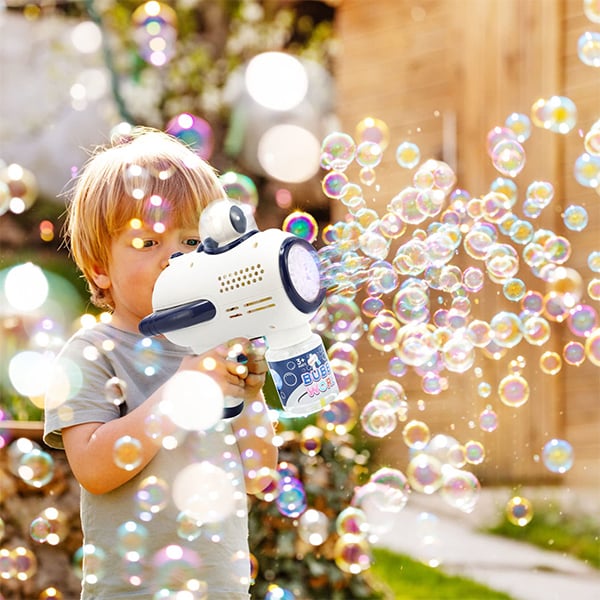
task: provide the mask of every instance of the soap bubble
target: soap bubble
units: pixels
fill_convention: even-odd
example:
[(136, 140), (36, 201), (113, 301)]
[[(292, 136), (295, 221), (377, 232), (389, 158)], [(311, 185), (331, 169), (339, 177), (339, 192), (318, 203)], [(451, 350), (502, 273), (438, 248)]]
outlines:
[(39, 543), (45, 543), (51, 531), (51, 524), (45, 517), (41, 516), (36, 516), (31, 522), (29, 528), (30, 537), (35, 541)]
[(396, 150), (396, 161), (399, 166), (406, 169), (414, 168), (419, 162), (421, 157), (419, 148), (417, 144), (406, 141), (399, 144)]
[(598, 327), (598, 312), (591, 306), (583, 304), (584, 305), (577, 305), (570, 310), (567, 319), (567, 324), (570, 331), (575, 335), (582, 337), (587, 337), (592, 331)]
[(151, 585), (156, 591), (155, 597), (159, 597), (166, 592), (185, 593), (187, 597), (192, 598), (205, 597), (205, 594), (189, 596), (189, 588), (196, 588), (200, 585), (199, 572), (202, 565), (199, 555), (193, 550), (189, 548), (173, 544), (162, 548), (153, 555), (151, 563), (152, 567)]
[(117, 538), (116, 542), (118, 555), (130, 561), (138, 561), (146, 555), (146, 548), (148, 540), (148, 531), (145, 526), (134, 521), (126, 521), (117, 528)]
[(322, 181), (322, 190), (327, 197), (334, 199), (340, 199), (343, 195), (345, 186), (348, 184), (348, 178), (343, 172), (337, 171), (331, 171), (325, 175)]
[(396, 413), (388, 403), (380, 400), (370, 400), (363, 408), (360, 415), (360, 419), (363, 430), (369, 435), (375, 437), (382, 438), (394, 431), (397, 426), (397, 418)]
[(594, 156), (600, 156), (600, 121), (596, 121), (589, 130), (586, 134), (584, 138), (584, 147), (587, 153)]
[(272, 583), (268, 585), (264, 600), (294, 600), (295, 596), (293, 592), (276, 584)]
[(133, 28), (134, 38), (137, 43), (140, 54), (145, 61), (154, 66), (159, 67), (163, 66), (171, 60), (175, 54), (175, 45), (177, 37), (177, 17), (175, 12), (169, 5), (152, 0), (138, 6), (131, 16)]
[(358, 409), (355, 400), (350, 396), (334, 400), (321, 410), (317, 417), (319, 427), (326, 431), (332, 431), (339, 435), (343, 435), (351, 431), (354, 427), (358, 419)]
[[(73, 565), (76, 573), (89, 585), (94, 585), (102, 579), (105, 573), (106, 553), (102, 548), (93, 544), (86, 543), (77, 550), (73, 556)], [(85, 565), (85, 572), (82, 570)]]
[(339, 569), (344, 572), (349, 574), (356, 575), (370, 568), (372, 562), (371, 549), (369, 543), (363, 536), (351, 534), (344, 534), (337, 539), (334, 548), (334, 559)]
[(529, 397), (529, 385), (526, 379), (520, 375), (512, 373), (506, 376), (501, 380), (498, 386), (498, 394), (501, 401), (507, 406), (514, 408), (520, 407), (528, 401)]
[(479, 498), (481, 487), (480, 483), (476, 476), (470, 472), (458, 469), (448, 466), (444, 466), (442, 485), (440, 489), (440, 493), (445, 502), (451, 506), (460, 510), (466, 513), (472, 512)]
[(386, 149), (389, 142), (389, 127), (383, 120), (371, 117), (366, 117), (359, 122), (356, 126), (356, 138), (362, 142), (368, 141), (376, 144), (380, 146), (382, 150)]
[(403, 440), (408, 447), (417, 450), (423, 450), (429, 441), (431, 436), (429, 428), (425, 422), (416, 420), (412, 420), (405, 424), (402, 432)]
[(370, 169), (377, 167), (381, 162), (383, 155), (382, 149), (380, 145), (374, 142), (369, 141), (365, 141), (358, 144), (356, 155), (356, 162), (361, 166)]
[(528, 524), (533, 517), (533, 508), (531, 502), (527, 499), (519, 496), (515, 496), (508, 501), (505, 508), (505, 512), (508, 519), (512, 524), (522, 527)]
[(525, 165), (526, 159), (525, 151), (522, 145), (516, 140), (507, 139), (499, 142), (494, 146), (491, 155), (492, 163), (498, 172), (509, 177), (516, 177), (521, 171)]
[(600, 184), (600, 156), (595, 156), (587, 153), (583, 153), (576, 159), (574, 167), (574, 174), (576, 179), (582, 186), (590, 188), (597, 188)]
[(498, 415), (492, 408), (488, 406), (480, 413), (479, 418), (479, 425), (480, 429), (486, 432), (492, 432), (496, 430), (498, 426)]
[(586, 210), (583, 206), (575, 205), (570, 205), (565, 210), (562, 216), (563, 218), (563, 222), (568, 229), (572, 231), (581, 231), (585, 229), (588, 223), (588, 214)]
[(516, 314), (506, 311), (501, 311), (493, 316), (490, 322), (490, 328), (492, 333), (492, 337), (497, 345), (504, 347), (509, 348), (515, 347), (521, 340), (523, 336), (523, 326), (520, 318)]
[(406, 475), (413, 490), (427, 494), (431, 494), (437, 491), (441, 486), (443, 481), (442, 468), (442, 463), (434, 456), (422, 453), (418, 453), (409, 462), (406, 471)]
[(312, 243), (316, 240), (318, 233), (318, 225), (314, 217), (308, 213), (301, 211), (294, 211), (285, 218), (282, 225), (282, 230), (288, 232), (309, 242)]
[(105, 399), (111, 404), (115, 406), (120, 406), (126, 401), (127, 393), (127, 383), (119, 377), (111, 377), (106, 382), (104, 387)]
[(143, 451), (141, 442), (137, 438), (127, 435), (116, 440), (113, 449), (113, 458), (114, 462), (118, 467), (127, 471), (132, 471), (141, 465), (143, 458)]
[(36, 556), (30, 549), (23, 546), (18, 546), (9, 550), (10, 554), (10, 557), (14, 566), (15, 573), (14, 574), (15, 580), (23, 582), (29, 580), (35, 575), (38, 569), (38, 564)]
[(251, 207), (253, 212), (259, 204), (258, 192), (254, 182), (249, 176), (232, 171), (228, 171), (220, 175), (219, 179), (226, 193), (227, 197)]
[(336, 171), (344, 171), (353, 161), (356, 154), (356, 144), (351, 136), (342, 132), (333, 132), (326, 136), (323, 140), (321, 148), (321, 163), (324, 168)]
[(362, 509), (352, 506), (346, 506), (338, 515), (335, 523), (336, 531), (340, 537), (345, 534), (353, 534), (353, 535), (366, 537), (368, 530), (368, 525), (366, 515)]
[(35, 488), (41, 488), (50, 482), (54, 475), (54, 460), (50, 454), (38, 448), (34, 448), (22, 456), (20, 462), (18, 469), (18, 473), (22, 481)]
[(485, 456), (485, 449), (482, 443), (478, 441), (474, 440), (468, 440), (464, 445), (465, 456), (466, 462), (470, 464), (477, 465), (483, 463)]
[(4, 280), (4, 292), (7, 302), (11, 307), (19, 312), (31, 312), (42, 306), (47, 301), (49, 290), (49, 283), (42, 269), (38, 266), (30, 262), (13, 266), (8, 271)]
[(144, 515), (153, 515), (163, 510), (168, 505), (170, 497), (170, 491), (167, 483), (164, 479), (151, 475), (142, 480), (139, 484), (135, 494), (135, 499), (139, 514)]
[(575, 341), (570, 341), (564, 345), (562, 354), (565, 362), (570, 365), (576, 366), (580, 366), (585, 360), (585, 346), (581, 342)]
[(324, 513), (315, 509), (307, 509), (300, 517), (298, 523), (298, 534), (301, 539), (313, 546), (320, 546), (325, 542), (329, 535), (329, 519)]
[(308, 456), (316, 456), (321, 450), (322, 446), (323, 430), (320, 428), (312, 425), (308, 425), (301, 431), (300, 436), (299, 447), (302, 453), (306, 454)]
[(585, 65), (593, 67), (600, 67), (600, 33), (587, 31), (579, 36), (577, 44), (577, 51), (580, 61)]
[(180, 511), (187, 513), (197, 520), (207, 523), (213, 523), (221, 521), (229, 517), (235, 511), (235, 488), (231, 478), (223, 469), (206, 461), (189, 464), (179, 472), (174, 479), (171, 491), (173, 500)]
[(285, 476), (278, 482), (278, 494), (276, 500), (276, 504), (279, 511), (283, 516), (295, 518), (301, 515), (307, 509), (306, 498), (306, 494), (304, 486), (301, 480), (292, 476)]
[(178, 138), (204, 160), (208, 160), (212, 155), (214, 148), (214, 135), (212, 127), (206, 120), (195, 115), (187, 113), (182, 113), (172, 118), (166, 125), (166, 132)]
[(590, 362), (596, 366), (600, 366), (600, 328), (596, 328), (586, 339), (585, 344), (585, 350), (586, 356)]
[(522, 143), (530, 137), (531, 133), (531, 121), (528, 116), (522, 113), (514, 112), (509, 115), (505, 121), (506, 127), (513, 131), (516, 136), (518, 141)]
[(573, 450), (572, 446), (568, 441), (560, 439), (552, 439), (544, 445), (542, 452), (542, 461), (548, 470), (555, 473), (564, 473), (571, 469), (574, 461)]

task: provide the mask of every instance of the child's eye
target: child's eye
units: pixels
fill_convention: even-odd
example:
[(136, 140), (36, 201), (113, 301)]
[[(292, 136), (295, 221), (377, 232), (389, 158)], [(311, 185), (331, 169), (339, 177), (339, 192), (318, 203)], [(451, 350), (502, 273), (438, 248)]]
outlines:
[(197, 238), (188, 238), (183, 241), (184, 246), (185, 245), (191, 247), (196, 247), (200, 244), (200, 240)]
[(131, 244), (134, 248), (138, 249), (147, 248), (153, 247), (156, 243), (156, 241), (152, 239), (145, 239), (138, 237), (137, 237), (132, 240)]

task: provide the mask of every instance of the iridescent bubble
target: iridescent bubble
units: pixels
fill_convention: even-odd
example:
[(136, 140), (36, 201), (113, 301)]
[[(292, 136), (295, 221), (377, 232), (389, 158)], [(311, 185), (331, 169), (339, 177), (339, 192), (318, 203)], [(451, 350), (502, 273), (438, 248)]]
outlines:
[(128, 471), (134, 470), (141, 465), (143, 457), (142, 444), (138, 439), (128, 435), (126, 435), (116, 440), (113, 449), (113, 458), (114, 462), (118, 467)]
[(486, 271), (491, 280), (497, 283), (502, 283), (516, 276), (519, 268), (519, 260), (517, 252), (511, 245), (496, 243), (490, 247), (485, 259)]
[(572, 468), (574, 460), (574, 454), (572, 446), (568, 441), (561, 439), (552, 439), (544, 445), (542, 452), (542, 461), (548, 470), (555, 473), (564, 473)]
[(524, 245), (531, 241), (534, 231), (533, 225), (528, 221), (517, 219), (512, 224), (509, 231), (510, 240), (520, 245)]
[(577, 109), (575, 104), (570, 98), (563, 96), (552, 96), (546, 100), (541, 111), (536, 114), (536, 117), (541, 120), (544, 128), (556, 133), (565, 134), (569, 132), (575, 127), (577, 120)]
[(402, 219), (394, 212), (386, 212), (382, 217), (379, 223), (379, 230), (383, 236), (390, 240), (397, 239), (405, 233), (406, 229), (406, 225)]
[(300, 433), (299, 447), (302, 453), (312, 457), (317, 455), (321, 450), (322, 446), (323, 432), (320, 428), (313, 425), (307, 425)]
[(419, 325), (411, 324), (403, 327), (399, 332), (398, 341), (397, 355), (405, 365), (416, 366), (422, 366), (431, 360), (436, 355), (438, 348), (433, 333), (429, 327), (425, 324)]
[(550, 339), (551, 333), (551, 327), (548, 321), (543, 317), (536, 315), (532, 315), (523, 318), (522, 324), (523, 330), (523, 336), (527, 342), (533, 345), (542, 346)]
[(471, 342), (475, 347), (482, 348), (486, 347), (490, 343), (492, 336), (491, 328), (488, 322), (477, 319), (475, 319), (467, 324), (467, 334)]
[(320, 314), (324, 316), (322, 328), (317, 324), (317, 330), (328, 338), (338, 341), (354, 341), (359, 339), (364, 333), (364, 324), (361, 318), (360, 311), (358, 307), (354, 301), (337, 294), (327, 296), (321, 308), (322, 309), (317, 315), (317, 321)]
[(372, 562), (371, 549), (369, 543), (363, 536), (351, 534), (344, 534), (337, 539), (334, 548), (334, 559), (336, 564), (341, 571), (354, 575), (356, 575), (370, 568)]
[(497, 171), (506, 176), (515, 177), (519, 174), (525, 165), (526, 160), (526, 156), (524, 148), (518, 141), (509, 139), (501, 141), (494, 146), (491, 156), (492, 162)]
[(402, 436), (405, 443), (409, 448), (416, 450), (422, 450), (427, 445), (431, 438), (431, 434), (428, 426), (425, 422), (417, 420), (412, 420), (406, 423), (402, 431)]
[(443, 478), (440, 493), (445, 502), (451, 506), (460, 510), (466, 513), (472, 512), (479, 498), (481, 486), (476, 476), (471, 472), (458, 469), (446, 465), (443, 469)]
[(583, 64), (593, 67), (600, 67), (600, 33), (588, 31), (581, 34), (578, 40), (577, 47), (578, 57)]
[(484, 275), (482, 270), (477, 267), (470, 266), (464, 270), (462, 278), (462, 282), (466, 290), (473, 293), (481, 290), (483, 286), (484, 280)]
[(379, 297), (368, 296), (362, 301), (361, 306), (361, 311), (366, 317), (371, 318), (375, 317), (378, 314), (385, 308), (385, 302)]
[(557, 267), (550, 274), (547, 281), (547, 285), (549, 292), (560, 298), (562, 304), (566, 307), (574, 307), (580, 300), (583, 294), (583, 279), (579, 272), (569, 267)]
[(574, 174), (576, 179), (582, 186), (596, 189), (600, 184), (600, 156), (596, 156), (586, 153), (584, 153), (576, 159), (574, 167)]
[(368, 532), (368, 525), (366, 515), (362, 509), (352, 506), (348, 506), (341, 511), (337, 516), (335, 525), (338, 535), (351, 534), (365, 537)]
[(346, 399), (352, 396), (358, 386), (358, 370), (349, 362), (337, 359), (330, 360), (332, 371), (335, 377), (339, 390), (338, 399)]
[(570, 341), (564, 345), (562, 354), (565, 362), (570, 365), (577, 366), (581, 365), (585, 360), (586, 355), (585, 352), (585, 346), (581, 342), (575, 341)]
[(31, 521), (29, 528), (30, 537), (35, 541), (39, 543), (45, 543), (51, 531), (51, 525), (49, 521), (42, 516), (38, 516)]
[(466, 462), (470, 464), (477, 465), (483, 463), (485, 456), (485, 450), (484, 446), (481, 442), (474, 440), (470, 440), (464, 443), (465, 456)]
[(428, 215), (421, 210), (420, 197), (423, 192), (417, 188), (409, 186), (400, 191), (397, 195), (392, 198), (387, 209), (394, 213), (404, 222), (408, 224), (419, 224), (423, 222), (427, 219)]
[(393, 432), (397, 425), (397, 418), (396, 413), (388, 403), (380, 400), (370, 400), (363, 408), (360, 415), (360, 420), (363, 430), (369, 435), (373, 437), (383, 438)]
[(161, 344), (157, 339), (146, 337), (136, 343), (134, 350), (135, 350), (135, 364), (138, 371), (149, 377), (155, 374), (161, 359), (163, 349)]
[(13, 548), (9, 551), (14, 567), (14, 577), (17, 581), (24, 582), (32, 578), (36, 574), (38, 567), (38, 562), (35, 554), (28, 548), (19, 545)]
[(306, 509), (306, 493), (302, 481), (294, 477), (283, 477), (278, 484), (278, 494), (276, 500), (276, 504), (279, 511), (283, 516), (295, 518), (301, 515)]
[(417, 239), (413, 239), (405, 243), (398, 247), (396, 254), (392, 262), (394, 269), (401, 275), (405, 275), (416, 276), (423, 272), (428, 265), (428, 260), (427, 249), (425, 243)]
[(173, 482), (171, 492), (173, 500), (178, 509), (205, 523), (214, 523), (222, 521), (231, 515), (235, 509), (235, 489), (232, 479), (226, 471), (206, 461), (189, 464), (178, 472)]
[(313, 546), (319, 546), (325, 542), (329, 535), (329, 518), (322, 512), (315, 509), (308, 509), (300, 516), (297, 529), (299, 537), (304, 541)]
[(392, 495), (388, 500), (395, 510), (402, 510), (406, 504), (411, 490), (406, 476), (400, 470), (389, 467), (381, 467), (369, 477), (369, 481), (373, 483), (385, 486), (391, 491)]
[(600, 156), (600, 121), (596, 121), (591, 127), (584, 137), (584, 147), (586, 152), (594, 156)]
[(266, 467), (262, 467), (257, 470), (253, 479), (257, 484), (257, 488), (262, 490), (256, 494), (257, 497), (267, 502), (272, 502), (277, 497), (278, 491), (278, 485), (281, 479), (281, 475), (279, 471)]
[(31, 486), (37, 488), (41, 488), (50, 482), (54, 476), (54, 460), (50, 454), (38, 448), (34, 448), (21, 457), (18, 469), (18, 474), (22, 481)]
[(169, 5), (152, 0), (140, 5), (133, 13), (131, 18), (134, 32), (134, 38), (137, 43), (139, 52), (144, 60), (155, 67), (162, 67), (172, 59), (175, 53), (175, 45), (177, 37), (177, 16), (175, 12)]
[(594, 278), (589, 280), (587, 288), (587, 292), (590, 298), (597, 301), (600, 300), (600, 278)]
[(449, 340), (445, 342), (441, 349), (440, 354), (444, 365), (449, 371), (457, 373), (463, 373), (469, 370), (473, 365), (475, 358), (474, 346), (469, 336), (462, 330), (457, 330)]
[(424, 451), (427, 455), (432, 456), (438, 459), (443, 466), (447, 464), (459, 468), (465, 465), (464, 447), (453, 437), (443, 434), (435, 434), (426, 447)]
[(583, 0), (583, 8), (585, 15), (591, 22), (596, 23), (600, 23), (600, 6), (597, 0)]
[(334, 132), (327, 135), (323, 140), (321, 148), (321, 163), (324, 168), (336, 171), (343, 171), (353, 162), (356, 152), (356, 144), (351, 136), (342, 132)]
[(400, 329), (400, 323), (395, 317), (386, 313), (381, 313), (372, 319), (368, 326), (367, 338), (371, 346), (376, 349), (384, 352), (388, 352), (394, 349), (398, 346), (398, 333)]
[(143, 525), (134, 521), (126, 521), (117, 528), (117, 533), (116, 546), (118, 554), (123, 558), (130, 561), (138, 561), (146, 555), (148, 538), (148, 529)]
[(513, 130), (507, 127), (502, 127), (496, 126), (489, 131), (486, 137), (486, 149), (488, 154), (492, 156), (494, 149), (498, 143), (506, 141), (517, 141), (517, 136)]
[(166, 132), (178, 138), (204, 160), (208, 160), (212, 155), (214, 147), (214, 135), (212, 127), (206, 120), (195, 115), (187, 113), (182, 113), (172, 118), (166, 125)]
[(345, 187), (348, 183), (348, 178), (343, 172), (337, 171), (331, 171), (325, 175), (322, 181), (322, 192), (328, 197), (334, 199), (339, 199), (344, 192)]
[(526, 379), (520, 375), (512, 373), (506, 376), (501, 380), (498, 386), (498, 394), (502, 402), (507, 406), (514, 408), (520, 407), (528, 401), (529, 397), (529, 385)]
[(406, 324), (410, 323), (414, 324), (423, 323), (429, 320), (430, 313), (429, 310), (429, 296), (426, 289), (422, 286), (418, 284), (412, 285), (408, 284), (398, 291), (393, 300), (392, 306), (394, 313), (400, 322)]
[(586, 339), (585, 344), (585, 350), (586, 356), (590, 362), (596, 366), (600, 366), (600, 328), (596, 328)]
[(514, 132), (519, 142), (522, 143), (530, 137), (531, 133), (531, 121), (527, 115), (517, 112), (513, 112), (506, 118), (505, 125)]
[(392, 356), (388, 362), (388, 373), (395, 377), (403, 377), (407, 372), (407, 366), (400, 357), (396, 356)]
[(475, 223), (465, 235), (463, 242), (463, 246), (468, 255), (475, 259), (484, 260), (489, 253), (491, 248), (495, 245), (497, 238), (497, 233), (495, 229), (491, 224), (485, 223)]
[(332, 431), (339, 435), (343, 435), (351, 431), (354, 427), (358, 419), (358, 408), (355, 401), (351, 395), (341, 399), (337, 399), (330, 403), (323, 409), (320, 412), (317, 417), (319, 427), (327, 431)]
[(562, 216), (563, 218), (563, 222), (568, 229), (572, 231), (581, 231), (585, 229), (588, 223), (588, 214), (586, 210), (583, 206), (575, 205), (570, 205), (565, 210)]
[(119, 377), (112, 377), (107, 380), (104, 387), (105, 395), (105, 399), (110, 403), (118, 407), (126, 401), (127, 393), (127, 383)]
[(539, 315), (543, 311), (544, 301), (544, 297), (540, 292), (536, 291), (530, 291), (526, 293), (521, 302), (521, 306), (523, 310), (527, 313), (535, 315)]
[(420, 149), (416, 143), (405, 141), (399, 144), (396, 150), (396, 161), (399, 166), (406, 169), (412, 169), (419, 163), (421, 156)]
[[(49, 506), (39, 513), (34, 520), (35, 521), (35, 530), (31, 532), (33, 538), (33, 535), (44, 536), (42, 542), (52, 546), (56, 546), (66, 538), (70, 531), (68, 517), (64, 512), (52, 506)], [(34, 525), (32, 521), (32, 528)]]
[(390, 531), (393, 526), (393, 522), (396, 514), (403, 508), (406, 502), (405, 495), (403, 492), (392, 488), (386, 485), (369, 481), (365, 484), (355, 488), (351, 503), (354, 506), (359, 508), (364, 512), (368, 528), (368, 534), (371, 541)]
[(389, 239), (384, 236), (379, 232), (377, 227), (371, 227), (360, 236), (359, 241), (361, 251), (368, 257), (380, 260), (384, 260), (389, 253), (390, 243)]
[(508, 520), (514, 525), (522, 527), (528, 524), (533, 517), (533, 507), (531, 503), (528, 499), (519, 496), (515, 496), (508, 501), (505, 508), (505, 512)]
[(2, 195), (4, 199), (0, 204), (2, 209), (0, 213), (4, 213), (7, 209), (16, 214), (21, 214), (30, 208), (37, 200), (39, 188), (35, 175), (31, 171), (16, 163), (12, 163), (6, 166), (3, 161), (0, 164), (0, 181), (3, 185), (1, 186), (3, 190)]
[(367, 168), (372, 169), (378, 166), (382, 160), (383, 154), (381, 146), (377, 143), (369, 141), (363, 141), (357, 146), (356, 161), (360, 166)]
[(577, 305), (570, 310), (567, 319), (567, 324), (571, 332), (575, 335), (582, 337), (587, 337), (592, 331), (598, 327), (598, 312), (591, 306), (583, 304), (584, 305)]
[(561, 369), (562, 365), (562, 360), (559, 354), (553, 351), (545, 351), (540, 357), (539, 361), (540, 369), (545, 373), (550, 375), (554, 375), (558, 373)]
[(11, 266), (4, 279), (4, 295), (9, 305), (19, 313), (34, 311), (42, 306), (47, 300), (49, 291), (49, 285), (48, 280), (42, 268), (30, 262)]
[(139, 484), (135, 495), (135, 499), (139, 514), (156, 514), (164, 509), (168, 504), (170, 497), (170, 492), (168, 484), (164, 479), (151, 475), (142, 480)]
[(431, 494), (439, 490), (443, 482), (442, 464), (436, 457), (423, 453), (419, 453), (412, 458), (409, 462), (406, 471), (407, 478), (413, 490), (427, 494)]
[(356, 135), (357, 139), (363, 142), (368, 141), (379, 145), (383, 151), (385, 150), (389, 142), (389, 127), (384, 121), (378, 118), (366, 117), (359, 122), (356, 127)]
[[(180, 545), (173, 544), (162, 548), (153, 555), (151, 562), (151, 586), (156, 591), (153, 598), (159, 598), (164, 597), (165, 591), (168, 595), (167, 598), (177, 597), (184, 593), (189, 597), (190, 587), (197, 587), (200, 583), (198, 575), (202, 564), (199, 556), (194, 550)], [(206, 597), (204, 593), (200, 596), (194, 594), (195, 597)]]
[(587, 264), (590, 270), (596, 273), (600, 273), (600, 250), (594, 250), (589, 253), (587, 260)]
[(259, 204), (258, 192), (254, 181), (249, 177), (243, 174), (232, 171), (227, 171), (219, 176), (220, 181), (225, 191), (227, 197), (251, 207), (253, 212)]
[(479, 425), (480, 429), (486, 432), (492, 432), (496, 430), (498, 426), (498, 416), (496, 412), (489, 406), (480, 413), (479, 418)]
[(285, 218), (282, 225), (282, 230), (288, 232), (309, 242), (312, 243), (316, 240), (318, 233), (318, 225), (315, 219), (311, 214), (301, 211), (294, 211)]
[(544, 298), (544, 316), (554, 322), (562, 322), (568, 315), (569, 306), (568, 308), (563, 301), (563, 296), (554, 292), (549, 292)]
[[(73, 556), (73, 565), (76, 573), (89, 585), (94, 585), (100, 581), (104, 575), (105, 571), (106, 553), (102, 548), (93, 544), (86, 543), (77, 550)], [(83, 573), (83, 564), (85, 564), (85, 576)]]
[(371, 398), (372, 400), (381, 401), (387, 403), (395, 412), (399, 414), (404, 412), (406, 408), (406, 402), (407, 398), (406, 393), (402, 385), (398, 381), (387, 379), (382, 379), (374, 387)]
[(511, 278), (504, 282), (503, 287), (503, 294), (509, 301), (516, 302), (522, 299), (526, 292), (526, 286), (522, 279), (516, 278)]

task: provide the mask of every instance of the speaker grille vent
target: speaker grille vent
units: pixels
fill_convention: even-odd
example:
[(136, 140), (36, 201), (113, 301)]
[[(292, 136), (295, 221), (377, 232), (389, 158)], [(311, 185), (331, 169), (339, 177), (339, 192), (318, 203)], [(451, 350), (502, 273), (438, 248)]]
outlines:
[(228, 273), (222, 274), (217, 277), (220, 286), (219, 291), (222, 293), (233, 291), (240, 288), (247, 287), (260, 282), (263, 280), (264, 273), (264, 269), (260, 263), (254, 265), (243, 267), (235, 270)]

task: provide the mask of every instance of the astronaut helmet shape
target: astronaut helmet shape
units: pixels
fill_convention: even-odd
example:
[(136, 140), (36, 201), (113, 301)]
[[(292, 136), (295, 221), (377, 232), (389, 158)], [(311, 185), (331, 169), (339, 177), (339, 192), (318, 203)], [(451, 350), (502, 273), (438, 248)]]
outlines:
[(200, 236), (206, 252), (222, 252), (235, 245), (258, 230), (250, 205), (246, 205), (228, 198), (212, 201), (201, 213), (199, 225)]

